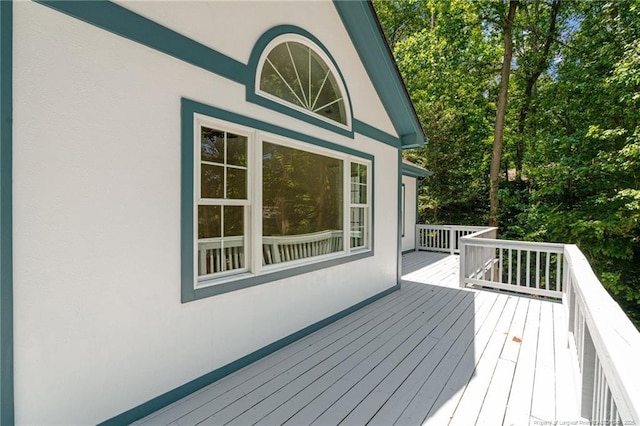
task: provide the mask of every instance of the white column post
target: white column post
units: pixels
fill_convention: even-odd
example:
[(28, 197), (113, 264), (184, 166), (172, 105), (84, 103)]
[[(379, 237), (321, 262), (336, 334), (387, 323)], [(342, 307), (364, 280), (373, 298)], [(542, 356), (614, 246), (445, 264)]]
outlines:
[(459, 286), (464, 289), (465, 285), (466, 271), (466, 249), (465, 238), (461, 236), (459, 246), (460, 253), (459, 256), (460, 257), (459, 262), (460, 260), (459, 269)]
[(455, 254), (455, 248), (456, 244), (455, 235), (455, 228), (453, 227), (451, 227), (449, 233), (449, 237), (450, 253), (451, 255)]

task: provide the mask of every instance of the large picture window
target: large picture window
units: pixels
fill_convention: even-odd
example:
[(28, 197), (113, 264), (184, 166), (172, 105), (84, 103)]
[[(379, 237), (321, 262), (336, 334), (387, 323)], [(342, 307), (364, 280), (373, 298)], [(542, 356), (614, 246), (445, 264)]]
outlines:
[(263, 202), (262, 234), (263, 238), (264, 264), (272, 264), (343, 251), (343, 170), (344, 166), (341, 160), (264, 141), (263, 148), (262, 190)]
[(286, 139), (206, 118), (196, 118), (195, 177), (195, 230), (197, 253), (196, 265), (197, 287), (226, 283), (234, 279), (261, 275), (274, 271), (339, 257), (370, 249), (370, 207), (371, 191), (370, 161), (340, 152), (317, 148), (299, 141)]

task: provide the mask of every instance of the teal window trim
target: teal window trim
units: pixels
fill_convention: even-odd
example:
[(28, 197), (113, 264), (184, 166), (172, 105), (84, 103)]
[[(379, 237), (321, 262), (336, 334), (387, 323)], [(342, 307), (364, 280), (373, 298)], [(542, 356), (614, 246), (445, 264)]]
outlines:
[(13, 261), (12, 250), (13, 246), (12, 193), (12, 166), (13, 74), (13, 1), (0, 1), (0, 425), (11, 425), (15, 423), (14, 412), (14, 339), (13, 330), (14, 322), (13, 299)]
[[(251, 102), (296, 118), (309, 123), (340, 134), (348, 137), (353, 138), (353, 112), (351, 104), (351, 100), (345, 80), (336, 62), (330, 53), (326, 48), (317, 38), (307, 31), (296, 26), (290, 25), (280, 25), (267, 30), (258, 40), (254, 46), (247, 66), (253, 78), (246, 80), (246, 101)], [(269, 43), (276, 38), (287, 34), (294, 34), (307, 39), (320, 48), (329, 59), (337, 72), (336, 78), (340, 79), (345, 91), (346, 103), (349, 117), (351, 117), (352, 126), (350, 130), (321, 119), (317, 118), (312, 115), (290, 107), (283, 103), (272, 100), (257, 93), (256, 82), (256, 77), (260, 71), (258, 68), (259, 61)]]
[[(183, 98), (181, 104), (181, 274), (181, 299), (183, 303), (201, 299), (314, 271), (323, 269), (373, 256), (375, 245), (375, 199), (374, 195), (375, 183), (375, 156), (344, 146), (236, 113)], [(371, 214), (370, 237), (371, 245), (368, 251), (359, 251), (343, 256), (294, 267), (247, 277), (239, 277), (235, 280), (200, 288), (194, 288), (195, 279), (194, 260), (194, 211), (195, 205), (193, 197), (194, 185), (194, 114), (200, 114), (231, 123), (270, 133), (364, 159), (371, 163)]]

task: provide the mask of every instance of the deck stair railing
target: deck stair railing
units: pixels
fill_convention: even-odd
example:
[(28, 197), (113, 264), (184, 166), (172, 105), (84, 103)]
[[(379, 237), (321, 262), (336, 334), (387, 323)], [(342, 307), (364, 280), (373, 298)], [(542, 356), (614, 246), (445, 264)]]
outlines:
[(568, 319), (567, 330), (567, 340), (574, 356), (576, 389), (579, 389), (579, 415), (593, 424), (606, 425), (640, 424), (640, 334), (619, 306), (606, 291), (594, 273), (581, 251), (574, 245), (499, 240), (495, 238), (495, 227), (486, 229), (460, 238), (460, 287), (477, 286), (554, 298), (562, 301)]

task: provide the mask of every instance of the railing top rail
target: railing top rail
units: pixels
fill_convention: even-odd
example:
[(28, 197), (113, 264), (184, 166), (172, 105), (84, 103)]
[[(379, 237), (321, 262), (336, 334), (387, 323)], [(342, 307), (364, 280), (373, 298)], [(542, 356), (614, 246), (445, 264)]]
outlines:
[(477, 232), (468, 235), (464, 237), (461, 237), (461, 241), (463, 239), (468, 239), (479, 238), (486, 234), (492, 234), (495, 238), (498, 228), (496, 227), (476, 227), (478, 228)]
[(482, 230), (488, 228), (484, 226), (475, 226), (453, 225), (444, 225), (422, 224), (416, 224), (416, 228), (429, 229), (444, 229), (451, 230), (449, 229), (460, 230), (466, 230), (470, 231), (475, 230)]
[[(574, 289), (581, 303), (590, 334), (611, 389), (620, 411), (628, 413), (636, 424), (640, 424), (640, 345), (640, 334), (620, 307), (606, 291), (596, 276), (587, 260), (577, 246), (568, 244), (565, 248), (565, 255), (575, 282)], [(624, 402), (628, 406), (622, 407), (620, 402)], [(621, 397), (623, 401), (618, 402)]]
[(557, 243), (550, 243), (532, 242), (508, 240), (490, 239), (477, 238), (477, 234), (472, 234), (461, 238), (462, 241), (466, 244), (474, 246), (480, 246), (509, 249), (516, 249), (546, 251), (554, 253), (563, 253), (566, 245)]

